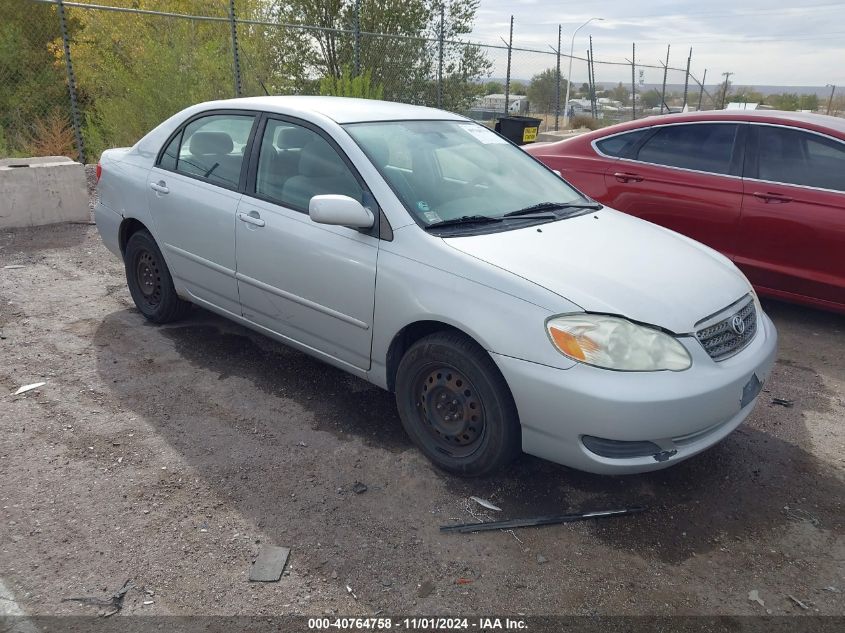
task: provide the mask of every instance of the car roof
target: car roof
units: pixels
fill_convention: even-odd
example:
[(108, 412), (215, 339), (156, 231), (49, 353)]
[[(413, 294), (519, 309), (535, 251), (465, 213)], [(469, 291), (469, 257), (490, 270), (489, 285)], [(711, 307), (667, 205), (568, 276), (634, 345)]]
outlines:
[(751, 111), (741, 110), (716, 110), (718, 111), (685, 112), (652, 116), (603, 128), (590, 134), (590, 138), (595, 138), (627, 130), (674, 123), (704, 121), (739, 121), (780, 124), (787, 125), (831, 133), (835, 136), (845, 139), (845, 119), (821, 114), (786, 111), (768, 110), (755, 110)]
[(466, 120), (459, 115), (434, 108), (377, 100), (327, 96), (264, 96), (233, 99), (213, 102), (214, 107), (239, 107), (291, 115), (304, 115), (316, 113), (324, 116), (340, 124), (356, 122), (402, 120)]

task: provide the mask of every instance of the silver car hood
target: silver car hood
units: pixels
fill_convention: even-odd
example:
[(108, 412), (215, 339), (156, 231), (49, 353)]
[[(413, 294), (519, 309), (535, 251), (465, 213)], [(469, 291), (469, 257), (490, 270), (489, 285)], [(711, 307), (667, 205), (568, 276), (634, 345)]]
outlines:
[(447, 238), (443, 240), (451, 247), (538, 284), (580, 306), (586, 311), (622, 315), (633, 320), (662, 327), (676, 333), (694, 332), (696, 323), (735, 302), (750, 291), (750, 284), (729, 260), (706, 246), (666, 229), (610, 209), (606, 208), (582, 216), (525, 228), (484, 235)]

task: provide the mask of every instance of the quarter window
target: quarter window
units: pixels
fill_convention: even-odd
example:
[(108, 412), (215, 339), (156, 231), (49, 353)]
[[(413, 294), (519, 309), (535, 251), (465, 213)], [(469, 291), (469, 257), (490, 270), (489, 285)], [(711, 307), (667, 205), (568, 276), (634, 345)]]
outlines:
[(256, 180), (256, 194), (283, 205), (301, 211), (307, 211), (311, 198), (316, 195), (337, 194), (349, 196), (363, 204), (365, 202), (362, 188), (348, 166), (334, 148), (319, 134), (308, 128), (287, 122), (272, 119), (267, 122), (261, 143)]
[(159, 162), (160, 167), (191, 175), (228, 188), (238, 188), (245, 151), (255, 116), (226, 114), (227, 115), (212, 115), (194, 120), (185, 127), (183, 132), (175, 137), (164, 151)]
[(651, 130), (644, 128), (630, 132), (619, 134), (603, 139), (596, 141), (596, 146), (600, 152), (608, 156), (615, 157), (627, 157), (634, 147), (645, 134)]
[(737, 124), (709, 123), (666, 126), (658, 128), (654, 135), (646, 141), (637, 153), (637, 160), (655, 164), (720, 174), (729, 174), (734, 145), (738, 128)]
[(769, 126), (758, 126), (758, 177), (763, 180), (782, 183), (845, 191), (845, 144), (836, 140), (798, 130)]

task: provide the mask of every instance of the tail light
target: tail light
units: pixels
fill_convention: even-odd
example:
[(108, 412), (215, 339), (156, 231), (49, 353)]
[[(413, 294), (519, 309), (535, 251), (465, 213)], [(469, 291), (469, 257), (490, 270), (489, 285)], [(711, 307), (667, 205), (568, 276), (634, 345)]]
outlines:
[(98, 183), (100, 179), (102, 174), (102, 168), (100, 163), (98, 162), (95, 170), (96, 180)]

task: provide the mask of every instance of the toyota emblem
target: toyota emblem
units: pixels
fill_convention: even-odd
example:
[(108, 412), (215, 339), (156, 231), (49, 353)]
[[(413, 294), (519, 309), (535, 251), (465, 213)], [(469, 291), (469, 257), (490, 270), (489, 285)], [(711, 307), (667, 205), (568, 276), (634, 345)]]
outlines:
[(735, 315), (730, 322), (730, 326), (734, 333), (740, 336), (745, 333), (746, 325), (743, 319), (740, 315)]

